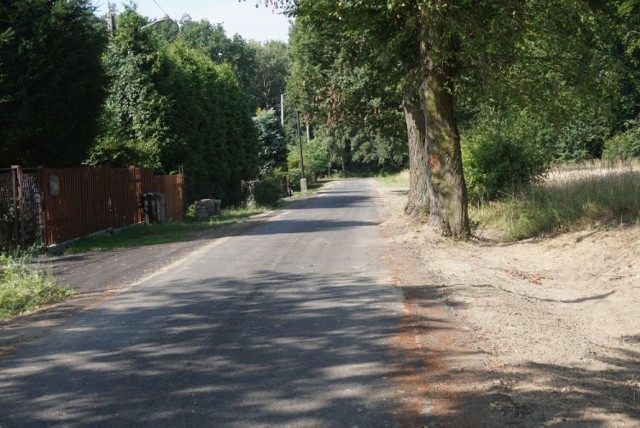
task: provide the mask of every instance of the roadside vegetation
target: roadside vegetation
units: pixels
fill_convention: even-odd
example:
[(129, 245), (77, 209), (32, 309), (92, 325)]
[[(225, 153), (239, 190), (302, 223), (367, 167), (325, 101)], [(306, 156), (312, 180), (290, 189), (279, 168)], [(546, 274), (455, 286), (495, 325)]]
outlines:
[(0, 253), (0, 320), (2, 320), (29, 312), (45, 304), (60, 301), (74, 294), (74, 291), (69, 288), (57, 285), (51, 274), (43, 271), (30, 262), (31, 256), (12, 256)]
[(182, 222), (169, 222), (165, 224), (147, 225), (138, 225), (123, 229), (118, 234), (82, 238), (67, 247), (64, 254), (73, 254), (91, 251), (105, 251), (109, 250), (187, 241), (206, 236), (207, 232), (211, 232), (226, 226), (231, 226), (245, 221), (250, 217), (264, 212), (263, 208), (252, 208), (254, 209), (225, 210), (219, 215), (208, 220), (200, 221), (193, 220)]
[(409, 187), (409, 171), (403, 171), (396, 174), (388, 174), (380, 175), (375, 178), (377, 182), (383, 186), (390, 187)]
[(592, 176), (581, 179), (561, 182), (547, 182), (533, 185), (527, 189), (498, 201), (491, 201), (478, 204), (471, 209), (471, 217), (482, 227), (494, 228), (500, 231), (503, 239), (510, 240), (519, 240), (596, 226), (623, 225), (637, 224), (640, 218), (640, 172), (621, 172), (603, 176)]
[[(600, 226), (625, 226), (638, 224), (640, 220), (640, 169), (631, 164), (613, 169), (602, 166), (590, 167), (582, 165), (582, 167), (564, 168), (553, 172), (544, 180), (516, 190), (495, 200), (479, 200), (470, 206), (470, 217), (476, 229), (491, 229), (496, 231), (500, 240), (515, 241)], [(376, 178), (379, 184), (389, 187), (409, 187), (409, 182), (406, 173)]]

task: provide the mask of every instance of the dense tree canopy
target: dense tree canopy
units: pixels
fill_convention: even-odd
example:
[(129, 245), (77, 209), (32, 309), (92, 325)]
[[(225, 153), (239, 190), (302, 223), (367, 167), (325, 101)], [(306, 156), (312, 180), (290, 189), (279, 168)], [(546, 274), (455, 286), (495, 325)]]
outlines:
[(96, 121), (104, 95), (103, 87), (104, 81), (100, 55), (106, 43), (106, 35), (100, 21), (93, 14), (91, 3), (87, 0), (8, 0), (0, 3), (0, 161), (3, 166), (19, 163), (29, 165), (65, 166), (78, 164), (84, 160), (96, 134)]
[(261, 97), (255, 90), (255, 86), (257, 70), (256, 51), (254, 47), (237, 34), (230, 38), (226, 34), (222, 24), (213, 24), (206, 20), (194, 21), (190, 17), (185, 17), (180, 21), (181, 31), (177, 37), (187, 46), (204, 54), (213, 62), (217, 64), (225, 63), (230, 65), (234, 71), (247, 101), (247, 106), (252, 113), (261, 105)]
[[(410, 211), (429, 215), (430, 224), (456, 236), (469, 234), (467, 215), (467, 194), (460, 143), (526, 145), (538, 146), (524, 152), (534, 157), (524, 170), (539, 171), (538, 153), (548, 155), (544, 161), (577, 159), (601, 155), (604, 140), (622, 123), (631, 128), (635, 122), (628, 121), (637, 105), (633, 62), (637, 56), (637, 38), (633, 25), (638, 7), (638, 0), (621, 0), (605, 4), (586, 0), (524, 2), (519, 0), (483, 1), (460, 0), (398, 1), (381, 0), (338, 2), (326, 0), (268, 1), (285, 7), (297, 17), (297, 27), (293, 34), (291, 50), (294, 62), (290, 91), (305, 94), (296, 101), (304, 112), (314, 118), (324, 114), (326, 122), (347, 122), (353, 114), (361, 120), (368, 114), (358, 109), (370, 103), (360, 90), (369, 95), (376, 93), (359, 77), (371, 75), (379, 88), (396, 88), (390, 93), (401, 94), (407, 128), (411, 168)], [(509, 151), (495, 146), (493, 154), (507, 156)], [(492, 164), (471, 158), (476, 168)], [(487, 120), (488, 115), (495, 115), (505, 120)], [(484, 137), (470, 141), (480, 131)], [(467, 151), (468, 156), (487, 151)], [(489, 177), (477, 169), (477, 177)], [(511, 129), (500, 136), (505, 125)], [(508, 157), (493, 162), (508, 162)], [(501, 178), (492, 183), (507, 183)]]
[(267, 110), (259, 110), (253, 119), (257, 129), (259, 146), (260, 148), (259, 154), (260, 174), (263, 177), (277, 168), (281, 168), (286, 166), (288, 151), (284, 131), (280, 123), (280, 119), (275, 110), (271, 109)]
[(166, 174), (184, 168), (188, 199), (211, 197), (222, 198), (225, 204), (236, 205), (242, 202), (241, 181), (254, 178), (258, 171), (258, 149), (256, 135), (247, 101), (241, 88), (232, 65), (225, 62), (214, 63), (210, 54), (213, 45), (208, 42), (224, 35), (223, 31), (205, 22), (184, 25), (198, 27), (199, 33), (193, 27), (187, 35), (180, 34), (171, 41), (152, 28), (146, 27), (147, 19), (139, 15), (132, 8), (126, 8), (116, 21), (116, 33), (111, 39), (104, 59), (111, 82), (101, 121), (101, 133), (97, 143), (92, 149), (89, 163), (122, 166), (135, 165), (151, 167)]
[[(6, 164), (76, 165), (80, 163), (147, 166), (166, 173), (185, 167), (189, 197), (217, 196), (232, 204), (241, 202), (241, 182), (283, 161), (280, 142), (258, 142), (255, 125), (267, 125), (260, 133), (271, 136), (282, 94), (286, 93), (286, 112), (300, 111), (303, 124), (310, 124), (309, 145), (322, 167), (363, 165), (375, 169), (398, 168), (409, 162), (412, 182), (406, 211), (429, 218), (429, 223), (459, 238), (468, 234), (467, 183), (473, 198), (497, 198), (514, 186), (535, 179), (551, 161), (571, 162), (602, 156), (609, 159), (636, 156), (640, 121), (640, 0), (580, 1), (376, 0), (262, 0), (296, 17), (289, 46), (277, 41), (258, 43), (227, 36), (222, 25), (185, 18), (151, 23), (128, 6), (117, 18), (115, 34), (108, 38), (104, 23), (94, 16), (89, 0), (10, 0), (0, 4), (0, 159)], [(284, 125), (289, 138), (295, 137), (293, 114)], [(259, 107), (263, 109), (253, 122), (251, 117)]]
[(393, 166), (400, 167), (404, 164), (407, 152), (406, 145), (406, 131), (402, 122), (402, 88), (399, 83), (403, 66), (393, 59), (369, 34), (349, 33), (344, 34), (335, 29), (337, 20), (333, 17), (321, 14), (311, 13), (299, 17), (290, 34), (291, 75), (288, 81), (288, 92), (292, 103), (303, 110), (305, 119), (332, 136), (323, 140), (332, 142), (327, 147), (334, 162), (350, 164), (354, 161), (376, 167)]
[(264, 43), (253, 42), (249, 44), (256, 54), (256, 60), (255, 69), (252, 75), (253, 82), (252, 91), (253, 96), (257, 99), (260, 107), (267, 110), (280, 105), (281, 97), (286, 91), (286, 81), (289, 71), (289, 64), (287, 56), (287, 44), (280, 41), (271, 40)]

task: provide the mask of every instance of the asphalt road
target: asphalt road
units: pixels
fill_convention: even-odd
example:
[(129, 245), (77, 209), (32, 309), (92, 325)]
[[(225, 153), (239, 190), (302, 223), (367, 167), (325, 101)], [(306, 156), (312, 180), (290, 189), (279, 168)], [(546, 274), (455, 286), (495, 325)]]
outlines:
[(366, 180), (341, 181), (325, 192), (237, 236), (219, 239), (122, 293), (78, 315), (45, 337), (18, 347), (15, 353), (0, 359), (0, 427), (29, 426), (319, 426), (352, 427), (397, 426), (401, 411), (401, 393), (391, 374), (395, 363), (391, 344), (400, 322), (402, 294), (391, 286), (384, 260), (384, 244), (375, 229), (380, 220), (373, 186)]

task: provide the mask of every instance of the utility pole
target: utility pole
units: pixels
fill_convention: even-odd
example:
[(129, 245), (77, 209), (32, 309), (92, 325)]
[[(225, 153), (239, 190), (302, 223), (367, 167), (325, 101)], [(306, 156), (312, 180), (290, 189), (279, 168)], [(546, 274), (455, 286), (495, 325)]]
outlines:
[(301, 177), (300, 181), (301, 193), (307, 193), (307, 183), (305, 175), (304, 164), (303, 151), (302, 144), (301, 131), (300, 116), (299, 111), (296, 112), (297, 128), (297, 134), (299, 147), (300, 157)]

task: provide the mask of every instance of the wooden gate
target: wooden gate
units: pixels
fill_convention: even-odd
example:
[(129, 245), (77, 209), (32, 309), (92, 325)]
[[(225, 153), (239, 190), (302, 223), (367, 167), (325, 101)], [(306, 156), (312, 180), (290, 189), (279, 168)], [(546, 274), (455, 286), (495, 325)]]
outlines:
[(44, 226), (43, 217), (41, 169), (29, 168), (23, 168), (19, 166), (13, 166), (10, 168), (0, 169), (0, 248), (5, 249), (25, 248), (30, 245), (42, 241)]

